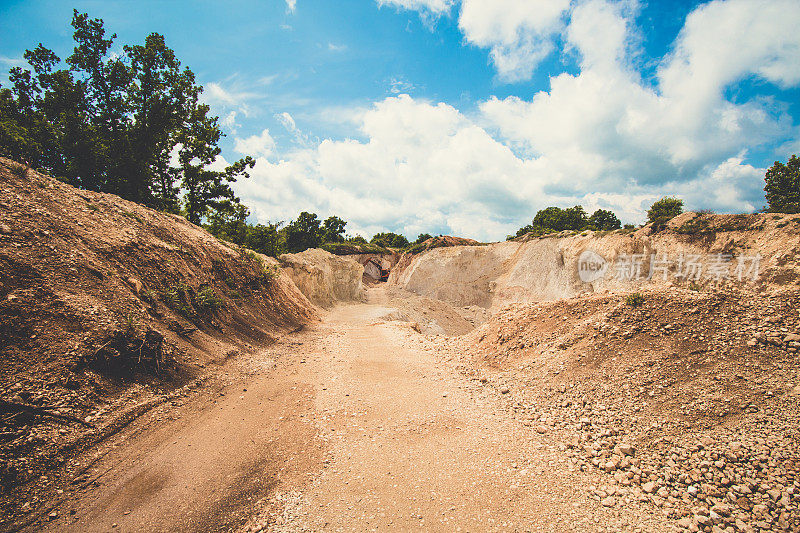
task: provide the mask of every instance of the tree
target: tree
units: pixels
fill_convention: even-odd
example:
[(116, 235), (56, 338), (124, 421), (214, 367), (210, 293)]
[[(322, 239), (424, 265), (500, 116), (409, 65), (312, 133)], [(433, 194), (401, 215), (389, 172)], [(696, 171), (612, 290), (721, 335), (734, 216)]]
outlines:
[(271, 223), (251, 225), (249, 228), (246, 244), (247, 247), (258, 252), (269, 256), (276, 257), (284, 252), (286, 248), (283, 234), (280, 230), (282, 223), (280, 222), (275, 224)]
[(425, 233), (420, 233), (414, 243), (412, 244), (420, 244), (424, 242), (429, 239), (433, 238), (431, 234)]
[(563, 209), (556, 207), (549, 207), (539, 211), (533, 219), (532, 228), (539, 227), (555, 231), (573, 230), (578, 231), (585, 229), (587, 225), (587, 215), (582, 206), (578, 205), (571, 208)]
[(255, 161), (250, 155), (219, 171), (208, 169), (222, 150), (217, 146), (222, 134), (218, 124), (218, 117), (209, 116), (209, 105), (199, 104), (195, 96), (188, 122), (176, 136), (179, 166), (169, 170), (179, 179), (185, 194), (185, 212), (188, 220), (195, 224), (200, 224), (203, 217), (207, 215), (210, 209), (222, 207), (228, 202), (237, 200), (230, 186), (239, 176), (250, 177), (246, 169), (254, 167)]
[(598, 230), (615, 230), (621, 228), (621, 222), (617, 216), (612, 211), (608, 210), (598, 209), (588, 218), (588, 225), (593, 227)]
[(323, 242), (328, 242), (333, 243), (340, 242), (344, 242), (345, 238), (344, 237), (345, 228), (347, 222), (336, 216), (331, 216), (324, 221), (322, 226)]
[(563, 210), (558, 207), (548, 207), (538, 211), (534, 218), (531, 226), (536, 228), (536, 226), (553, 230), (560, 231), (563, 215)]
[(409, 245), (408, 239), (402, 235), (391, 232), (376, 233), (369, 242), (380, 246), (394, 248), (403, 248)]
[(768, 204), (768, 211), (783, 213), (800, 213), (800, 158), (793, 154), (785, 165), (776, 160), (774, 165), (767, 170), (765, 177), (765, 191)]
[(291, 253), (295, 253), (303, 251), (309, 248), (317, 248), (321, 244), (323, 235), (320, 222), (316, 214), (301, 211), (296, 220), (291, 221), (284, 229), (287, 250)]
[[(31, 69), (16, 67), (9, 70), (10, 88), (0, 87), (0, 154), (28, 162), (31, 166), (62, 178), (76, 187), (116, 194), (130, 200), (171, 212), (184, 211), (191, 222), (198, 223), (214, 211), (237, 202), (230, 185), (239, 177), (246, 177), (255, 160), (246, 157), (221, 170), (211, 168), (220, 152), (218, 144), (222, 136), (217, 117), (210, 116), (208, 106), (199, 103), (200, 88), (191, 69), (183, 67), (160, 34), (150, 34), (142, 45), (123, 46), (121, 54), (116, 51), (115, 34), (107, 35), (103, 21), (74, 10), (72, 19), (74, 51), (65, 61), (67, 68), (57, 69), (62, 60), (41, 44), (23, 54)], [(171, 167), (170, 161), (177, 152), (179, 164)]]
[(648, 222), (653, 224), (656, 227), (662, 226), (671, 219), (679, 215), (683, 212), (683, 201), (675, 197), (664, 197), (653, 203), (647, 213), (648, 217)]

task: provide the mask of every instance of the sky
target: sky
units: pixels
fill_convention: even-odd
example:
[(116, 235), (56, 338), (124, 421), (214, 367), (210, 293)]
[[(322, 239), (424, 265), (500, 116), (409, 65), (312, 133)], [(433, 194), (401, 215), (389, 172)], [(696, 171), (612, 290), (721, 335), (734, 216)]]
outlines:
[(689, 210), (710, 209), (719, 212), (752, 212), (764, 206), (763, 181), (766, 168), (800, 150), (800, 3), (796, 0), (617, 0), (390, 0), (104, 1), (0, 1), (0, 72), (23, 63), (22, 53), (41, 42), (64, 58), (72, 49), (70, 20), (73, 7), (103, 19), (108, 31), (118, 34), (117, 47), (142, 42), (148, 33), (159, 32), (205, 88), (203, 98), (220, 118), (225, 135), (220, 165), (251, 154), (258, 159), (249, 179), (236, 182), (234, 189), (251, 211), (252, 222), (288, 221), (304, 210), (348, 220), (347, 233), (368, 236), (380, 231), (397, 231), (413, 239), (420, 233), (463, 235), (483, 241), (501, 240), (529, 222), (537, 210), (550, 206), (612, 209), (626, 223), (642, 223), (650, 203), (665, 195), (678, 195)]

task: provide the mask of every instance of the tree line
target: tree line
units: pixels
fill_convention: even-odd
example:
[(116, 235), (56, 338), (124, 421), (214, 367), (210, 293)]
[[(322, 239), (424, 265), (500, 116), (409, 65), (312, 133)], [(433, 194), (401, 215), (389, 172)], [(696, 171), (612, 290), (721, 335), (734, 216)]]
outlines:
[(420, 234), (413, 243), (403, 235), (391, 232), (376, 233), (369, 241), (360, 235), (351, 236), (345, 233), (347, 222), (338, 216), (331, 216), (322, 220), (317, 214), (303, 211), (286, 225), (282, 222), (262, 224), (247, 222), (251, 212), (244, 206), (239, 204), (235, 209), (229, 212), (217, 211), (210, 215), (204, 227), (211, 233), (219, 238), (274, 257), (284, 253), (296, 253), (311, 248), (318, 248), (326, 245), (349, 244), (356, 246), (370, 244), (376, 247), (403, 250), (433, 237), (426, 233)]
[(111, 52), (117, 34), (107, 35), (103, 21), (74, 10), (72, 20), (74, 50), (63, 62), (54, 52), (41, 44), (23, 54), (30, 68), (14, 67), (9, 70), (10, 87), (0, 87), (0, 155), (25, 163), (80, 188), (113, 194), (164, 211), (184, 214), (189, 221), (197, 224), (213, 212), (232, 212), (239, 202), (229, 184), (247, 175), (255, 160), (248, 156), (220, 170), (209, 169), (220, 153), (219, 141), (223, 136), (217, 116), (211, 116), (209, 106), (200, 102), (202, 88), (189, 68), (182, 67), (173, 50), (168, 47), (162, 35), (153, 32), (140, 44), (123, 46), (121, 55)]

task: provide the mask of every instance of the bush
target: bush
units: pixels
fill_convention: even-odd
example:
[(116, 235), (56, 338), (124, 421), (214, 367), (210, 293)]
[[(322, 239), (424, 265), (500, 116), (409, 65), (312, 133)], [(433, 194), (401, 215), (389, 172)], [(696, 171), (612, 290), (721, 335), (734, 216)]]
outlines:
[(203, 286), (198, 292), (196, 298), (197, 305), (202, 309), (210, 310), (211, 309), (215, 309), (222, 306), (223, 302), (219, 298), (211, 286)]
[(662, 226), (670, 220), (683, 212), (683, 201), (675, 197), (664, 197), (652, 204), (647, 213), (648, 217), (648, 222), (656, 226)]
[(12, 164), (10, 168), (12, 174), (19, 178), (26, 178), (28, 174), (28, 167), (24, 165), (18, 164)]
[(793, 154), (785, 165), (777, 161), (768, 169), (765, 176), (765, 185), (764, 189), (770, 212), (791, 213), (800, 213), (800, 158)]
[(625, 300), (626, 304), (631, 307), (638, 307), (644, 304), (645, 300), (644, 296), (640, 293), (636, 292), (628, 295)]
[(405, 236), (391, 232), (385, 232), (374, 235), (370, 242), (370, 243), (387, 248), (404, 248), (409, 245), (409, 241)]

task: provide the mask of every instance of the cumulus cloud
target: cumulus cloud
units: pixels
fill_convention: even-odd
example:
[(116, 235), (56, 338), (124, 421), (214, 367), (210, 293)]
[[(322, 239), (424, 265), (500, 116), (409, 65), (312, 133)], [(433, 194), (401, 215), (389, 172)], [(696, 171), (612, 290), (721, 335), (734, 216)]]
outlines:
[(477, 46), (490, 49), (490, 55), (499, 75), (506, 80), (513, 81), (529, 79), (536, 66), (553, 51), (552, 36), (563, 28), (563, 14), (569, 8), (570, 0), (462, 0), (461, 10), (458, 22), (459, 26), (467, 42)]
[[(775, 82), (796, 83), (789, 66), (800, 43), (799, 35), (790, 31), (770, 31), (759, 23), (764, 5), (747, 1), (711, 2), (692, 14), (677, 41), (674, 54), (666, 58), (659, 69), (656, 88), (643, 83), (625, 61), (630, 22), (616, 4), (594, 0), (575, 7), (566, 34), (570, 45), (581, 54), (581, 73), (574, 75), (565, 73), (551, 79), (550, 91), (538, 93), (529, 101), (514, 97), (487, 100), (480, 110), (505, 139), (552, 163), (553, 188), (576, 191), (591, 186), (603, 190), (618, 190), (634, 180), (637, 185), (657, 185), (672, 181), (682, 182), (696, 179), (713, 166), (748, 147), (779, 140), (791, 130), (791, 117), (757, 100), (734, 104), (723, 97), (725, 87), (743, 75), (772, 76)], [(721, 28), (740, 20), (754, 20), (760, 37), (734, 68), (737, 47), (729, 46), (734, 37), (721, 34)], [(698, 75), (699, 65), (711, 61), (706, 46), (723, 41), (729, 52), (711, 52), (724, 66)], [(800, 7), (786, 4), (782, 16), (800, 23)], [(698, 17), (706, 17), (710, 11), (714, 17), (697, 26)], [(583, 172), (576, 172), (582, 161), (591, 162)], [(773, 41), (768, 45), (755, 46), (760, 41)], [(764, 72), (763, 64), (773, 65)]]
[(273, 155), (275, 151), (276, 145), (274, 140), (266, 128), (259, 135), (255, 135), (245, 138), (235, 138), (234, 150), (244, 155), (250, 155), (261, 158), (267, 158)]
[(360, 126), (365, 142), (350, 139), (340, 141), (326, 140), (315, 147), (294, 152), (280, 162), (258, 161), (250, 180), (237, 182), (237, 192), (247, 201), (259, 207), (253, 211), (261, 219), (282, 220), (293, 218), (300, 209), (310, 209), (324, 215), (337, 214), (352, 222), (348, 230), (369, 234), (389, 228), (414, 236), (423, 231), (456, 232), (490, 238), (515, 229), (516, 221), (528, 211), (527, 203), (519, 199), (519, 194), (532, 197), (542, 188), (533, 181), (520, 185), (520, 178), (526, 174), (528, 164), (451, 106), (414, 100), (406, 94), (382, 100), (361, 115)]
[[(507, 64), (507, 75), (522, 75), (533, 69), (541, 50), (525, 50), (525, 44), (548, 40), (552, 31), (562, 31), (564, 45), (578, 56), (580, 70), (551, 77), (549, 89), (524, 100), (518, 97), (488, 98), (469, 117), (450, 105), (416, 99), (405, 94), (389, 97), (367, 108), (337, 109), (337, 121), (356, 124), (359, 139), (325, 140), (315, 145), (303, 144), (277, 158), (269, 132), (237, 141), (237, 150), (261, 155), (250, 179), (236, 183), (237, 191), (261, 221), (293, 219), (301, 209), (314, 211), (325, 217), (334, 213), (350, 221), (348, 231), (367, 235), (388, 229), (413, 237), (420, 232), (459, 234), (485, 240), (500, 239), (529, 221), (536, 210), (550, 205), (613, 209), (626, 222), (642, 222), (648, 205), (665, 193), (684, 197), (688, 207), (742, 212), (757, 209), (763, 204), (763, 169), (746, 162), (748, 151), (761, 146), (798, 147), (798, 130), (785, 107), (762, 98), (732, 102), (726, 98), (726, 88), (750, 76), (787, 88), (800, 85), (800, 34), (791, 30), (800, 24), (800, 5), (792, 1), (775, 0), (767, 5), (746, 0), (713, 0), (691, 12), (669, 55), (661, 59), (653, 80), (643, 81), (631, 58), (637, 51), (636, 2), (584, 1), (571, 6), (549, 1), (534, 13), (533, 2), (503, 2), (504, 10), (487, 1), (463, 0), (459, 23), (468, 42), (491, 49), (499, 72)], [(290, 133), (298, 131), (290, 114), (275, 115)]]
[(296, 0), (286, 0), (287, 10), (288, 11), (292, 13), (296, 10)]

